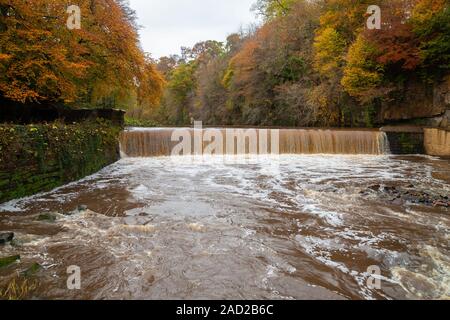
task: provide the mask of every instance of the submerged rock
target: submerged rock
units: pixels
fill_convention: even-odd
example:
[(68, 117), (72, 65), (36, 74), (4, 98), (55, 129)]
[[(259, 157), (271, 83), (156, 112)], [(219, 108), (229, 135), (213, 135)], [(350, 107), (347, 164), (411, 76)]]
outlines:
[(38, 221), (49, 222), (54, 222), (58, 219), (57, 218), (56, 214), (52, 213), (47, 213), (43, 214), (40, 214), (37, 219)]
[(0, 258), (0, 268), (3, 268), (8, 266), (16, 262), (16, 261), (20, 260), (20, 255), (15, 255), (17, 256), (12, 256), (8, 257)]
[(434, 208), (435, 207), (444, 207), (449, 208), (450, 206), (450, 202), (448, 201), (438, 200), (433, 203)]
[(398, 192), (397, 187), (393, 186), (385, 186), (384, 189), (385, 192), (388, 193), (396, 193)]
[(80, 211), (81, 212), (89, 210), (87, 209), (89, 208), (85, 205), (80, 205), (79, 207), (78, 205), (78, 209), (77, 207), (78, 211)]
[(67, 216), (72, 216), (77, 215), (84, 212), (88, 211), (88, 207), (85, 205), (79, 205), (79, 206), (74, 209), (75, 210), (62, 212), (62, 215)]
[(147, 234), (152, 233), (156, 231), (156, 227), (152, 225), (146, 224), (148, 225), (120, 225), (115, 227), (116, 230), (121, 230), (119, 231), (138, 233)]
[(32, 276), (38, 272), (42, 269), (42, 266), (40, 264), (36, 263), (35, 263), (32, 265), (22, 273), (22, 275), (27, 277)]
[(367, 188), (373, 191), (378, 191), (376, 192), (380, 191), (381, 187), (380, 185), (374, 185), (370, 186)]
[(198, 223), (192, 223), (187, 225), (189, 229), (192, 229), (190, 230), (196, 232), (200, 232), (204, 231), (205, 227), (202, 225)]
[(6, 233), (0, 233), (0, 245), (3, 244), (5, 244), (12, 241), (14, 237), (14, 233), (10, 232)]
[(369, 186), (364, 190), (359, 193), (363, 196), (368, 196), (374, 192), (380, 195), (381, 199), (388, 195), (386, 201), (392, 204), (397, 205), (403, 205), (406, 203), (448, 208), (450, 207), (450, 201), (448, 200), (448, 196), (437, 195), (433, 195), (421, 190), (414, 190), (414, 185), (410, 184), (406, 186), (385, 186), (375, 185)]

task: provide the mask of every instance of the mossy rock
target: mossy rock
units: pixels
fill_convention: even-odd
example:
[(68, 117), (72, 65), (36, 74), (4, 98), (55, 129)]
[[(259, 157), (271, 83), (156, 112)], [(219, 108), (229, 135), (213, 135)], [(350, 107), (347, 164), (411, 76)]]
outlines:
[(10, 232), (6, 233), (0, 233), (0, 245), (5, 244), (12, 241), (14, 237), (14, 233)]
[(16, 255), (8, 257), (0, 258), (0, 268), (4, 268), (9, 266), (13, 264), (17, 261), (20, 260), (20, 255)]
[(22, 273), (23, 276), (28, 277), (35, 275), (38, 272), (42, 269), (42, 266), (40, 265), (41, 264), (35, 263), (32, 265)]
[(56, 214), (50, 213), (43, 213), (45, 214), (40, 214), (37, 219), (38, 221), (47, 222), (54, 222), (58, 219), (57, 218)]
[(36, 124), (31, 126), (37, 130), (30, 131), (30, 126), (0, 124), (0, 150), (8, 150), (8, 152), (0, 152), (0, 203), (42, 192), (49, 191), (66, 183), (72, 182), (94, 173), (119, 159), (118, 144), (118, 137), (122, 128), (108, 121), (99, 119), (71, 125), (62, 124), (58, 122), (46, 124)]

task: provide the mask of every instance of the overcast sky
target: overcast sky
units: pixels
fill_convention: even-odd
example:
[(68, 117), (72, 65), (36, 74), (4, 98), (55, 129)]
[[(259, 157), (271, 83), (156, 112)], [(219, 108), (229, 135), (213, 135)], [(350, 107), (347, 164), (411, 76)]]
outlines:
[(172, 54), (179, 54), (181, 46), (192, 46), (199, 41), (208, 40), (224, 41), (229, 34), (238, 31), (240, 27), (256, 21), (255, 13), (249, 10), (256, 0), (130, 0), (131, 7), (136, 11), (139, 19), (141, 42), (144, 50), (151, 53), (154, 58)]

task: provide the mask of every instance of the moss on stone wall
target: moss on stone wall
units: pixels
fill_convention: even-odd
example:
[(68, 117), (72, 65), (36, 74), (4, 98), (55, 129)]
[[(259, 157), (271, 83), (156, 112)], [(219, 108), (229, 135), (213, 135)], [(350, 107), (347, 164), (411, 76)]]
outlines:
[(393, 154), (425, 154), (424, 143), (424, 133), (408, 132), (387, 132), (387, 134), (390, 146), (390, 149)]
[(0, 125), (0, 203), (13, 199), (30, 195), (40, 192), (49, 190), (69, 182), (74, 181), (96, 172), (102, 168), (118, 160), (119, 156), (118, 138), (121, 128), (113, 125), (109, 121), (97, 119), (97, 120), (67, 125), (62, 123), (39, 124), (23, 126), (19, 125)]

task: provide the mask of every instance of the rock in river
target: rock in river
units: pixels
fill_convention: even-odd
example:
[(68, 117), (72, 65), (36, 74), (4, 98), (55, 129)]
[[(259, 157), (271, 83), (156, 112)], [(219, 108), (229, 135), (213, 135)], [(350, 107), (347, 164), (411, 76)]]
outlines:
[(20, 260), (20, 256), (18, 255), (14, 256), (1, 258), (3, 257), (0, 257), (0, 268), (6, 267), (14, 263), (19, 260)]
[(88, 210), (88, 207), (85, 205), (81, 205), (79, 206), (78, 207), (78, 211), (83, 212)]
[(57, 218), (56, 214), (50, 213), (46, 213), (44, 214), (40, 214), (37, 219), (38, 221), (49, 222), (54, 222), (58, 219)]
[(5, 244), (12, 241), (14, 237), (14, 233), (9, 233), (9, 232), (7, 233), (0, 233), (0, 245), (3, 244)]
[(367, 188), (373, 191), (377, 191), (376, 192), (380, 191), (381, 187), (381, 185), (373, 185), (371, 186), (370, 186)]
[(27, 277), (35, 275), (38, 272), (42, 269), (42, 267), (41, 265), (37, 263), (33, 263), (32, 265), (23, 272), (22, 271), (22, 275)]

